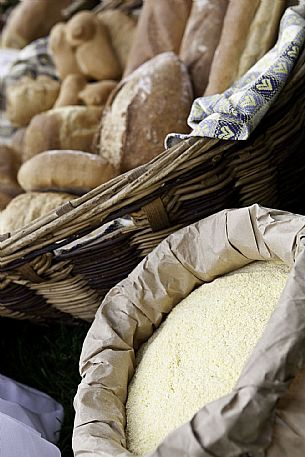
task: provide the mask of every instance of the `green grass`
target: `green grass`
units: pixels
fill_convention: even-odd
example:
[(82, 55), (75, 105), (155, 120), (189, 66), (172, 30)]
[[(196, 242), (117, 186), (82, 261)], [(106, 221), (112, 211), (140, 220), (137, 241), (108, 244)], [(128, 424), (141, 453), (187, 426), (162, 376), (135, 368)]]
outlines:
[(65, 418), (59, 444), (63, 457), (72, 457), (71, 440), (74, 416), (73, 399), (80, 380), (78, 369), (78, 364), (81, 347), (89, 326), (85, 323), (80, 323), (74, 326), (68, 326), (60, 324), (54, 324), (50, 326), (44, 326), (16, 320), (0, 318), (0, 332), (1, 336), (0, 347), (0, 373), (40, 390), (52, 396), (64, 406), (65, 412)]

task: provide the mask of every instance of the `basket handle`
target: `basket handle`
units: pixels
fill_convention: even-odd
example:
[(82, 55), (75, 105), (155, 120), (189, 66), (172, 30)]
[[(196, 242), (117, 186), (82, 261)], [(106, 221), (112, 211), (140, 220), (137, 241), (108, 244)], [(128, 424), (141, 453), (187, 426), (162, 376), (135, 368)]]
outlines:
[(166, 210), (164, 206), (161, 198), (159, 197), (142, 207), (143, 211), (147, 217), (148, 221), (153, 232), (164, 229), (170, 227), (170, 221)]

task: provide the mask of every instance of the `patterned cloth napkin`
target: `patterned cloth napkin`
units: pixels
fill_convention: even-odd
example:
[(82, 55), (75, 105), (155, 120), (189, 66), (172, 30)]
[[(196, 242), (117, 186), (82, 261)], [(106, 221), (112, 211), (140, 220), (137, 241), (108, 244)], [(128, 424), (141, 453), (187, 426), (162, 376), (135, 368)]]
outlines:
[(198, 98), (194, 102), (188, 120), (188, 125), (194, 130), (188, 135), (170, 133), (165, 140), (165, 146), (168, 148), (178, 143), (182, 140), (193, 136), (215, 138), (226, 140), (246, 140), (259, 123), (279, 95), (287, 80), (297, 60), (305, 40), (305, 0), (300, 0), (300, 4), (296, 7), (287, 8), (281, 21), (278, 40), (275, 46), (262, 58), (241, 78), (222, 94)]

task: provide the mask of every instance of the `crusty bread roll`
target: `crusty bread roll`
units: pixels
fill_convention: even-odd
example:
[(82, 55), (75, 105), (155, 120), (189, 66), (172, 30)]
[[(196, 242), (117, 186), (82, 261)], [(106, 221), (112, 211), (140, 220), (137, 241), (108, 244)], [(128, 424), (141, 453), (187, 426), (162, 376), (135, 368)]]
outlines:
[(58, 97), (54, 105), (54, 108), (81, 104), (81, 99), (80, 101), (79, 95), (82, 90), (87, 84), (85, 77), (79, 74), (69, 74), (63, 81), (60, 88), (60, 92)]
[(107, 27), (111, 40), (112, 45), (119, 60), (120, 65), (122, 71), (123, 71), (127, 63), (128, 56), (132, 45), (136, 28), (136, 21), (122, 11), (118, 10), (109, 10), (103, 12), (98, 15), (98, 19)]
[(94, 83), (90, 83), (85, 86), (83, 90), (80, 91), (79, 95), (79, 99), (84, 103), (89, 106), (94, 105), (100, 106), (105, 104), (110, 94), (117, 84), (117, 82), (112, 80), (105, 80)]
[(146, 0), (141, 13), (133, 42), (129, 55), (124, 75), (128, 75), (142, 64), (159, 54), (168, 51), (172, 51), (178, 54), (186, 25), (190, 12), (192, 4), (192, 0)]
[(11, 149), (13, 149), (20, 163), (20, 165), (23, 159), (24, 149), (24, 143), (26, 128), (20, 128), (15, 131), (11, 137), (10, 145)]
[(74, 196), (61, 193), (46, 193), (41, 192), (37, 193), (24, 193), (14, 198), (7, 206), (5, 210), (1, 213), (0, 224), (0, 233), (11, 233), (23, 228), (26, 225), (38, 218), (47, 214), (64, 203), (76, 197)]
[(195, 98), (203, 95), (209, 80), (209, 74), (214, 54), (220, 39), (223, 23), (228, 4), (228, 0), (195, 0), (193, 4), (191, 12), (181, 44), (180, 55), (181, 60), (187, 65), (193, 85)]
[(22, 48), (31, 42), (41, 37), (47, 36), (54, 24), (63, 19), (62, 11), (72, 0), (23, 0), (14, 8), (2, 33), (2, 46), (10, 48)]
[(244, 50), (250, 27), (261, 0), (230, 0), (228, 8), (225, 17), (221, 36), (219, 44), (214, 55), (209, 78), (209, 82), (204, 95), (211, 95), (223, 92), (231, 86), (238, 76), (240, 58)]
[(170, 132), (179, 132), (184, 133), (188, 132), (186, 120), (192, 103), (192, 91), (189, 77), (186, 68), (174, 53), (168, 52), (159, 55), (144, 64), (126, 79), (121, 82), (108, 100), (103, 117), (100, 138), (100, 154), (116, 167), (120, 168), (122, 172), (132, 169), (147, 162), (163, 151), (164, 137)]
[(8, 86), (6, 92), (6, 115), (12, 124), (19, 126), (27, 126), (31, 120), (35, 115), (48, 110), (52, 108), (58, 96), (60, 87), (59, 82), (45, 75), (41, 75), (34, 79), (28, 76), (24, 76), (15, 83)]
[(55, 64), (59, 76), (63, 81), (69, 74), (81, 74), (81, 71), (78, 65), (75, 54), (75, 49), (71, 46), (67, 40), (66, 33), (66, 25), (63, 23), (58, 23), (52, 28), (49, 39), (49, 50)]
[(98, 129), (102, 112), (102, 107), (68, 106), (54, 109), (38, 115), (33, 118), (27, 129), (24, 143), (24, 160), (28, 160), (35, 155), (44, 151), (55, 149), (72, 149), (93, 152), (92, 144), (93, 138)]
[(81, 11), (76, 14), (70, 19), (66, 25), (66, 37), (70, 45), (75, 49), (79, 46), (91, 40), (95, 37), (97, 22), (95, 21), (96, 17), (92, 12), (88, 11)]
[(245, 47), (240, 59), (237, 79), (247, 72), (272, 46), (275, 43), (281, 17), (285, 7), (286, 0), (278, 0), (270, 2), (270, 0), (260, 0), (260, 4), (250, 28)]
[(43, 190), (68, 192), (80, 195), (104, 183), (118, 175), (118, 171), (101, 157), (96, 155), (73, 150), (48, 151), (39, 154), (23, 164), (20, 169), (18, 175), (18, 181), (22, 188), (27, 191), (39, 191)]
[(4, 145), (0, 145), (0, 192), (8, 195), (13, 196), (17, 195), (23, 191), (17, 183), (17, 173), (20, 166), (20, 162), (17, 156), (12, 149)]
[(116, 55), (112, 47), (109, 34), (105, 25), (99, 21), (94, 13), (87, 11), (83, 11), (78, 13), (70, 19), (66, 26), (66, 33), (67, 39), (71, 46), (75, 46), (76, 60), (82, 72), (86, 77), (98, 80), (109, 79), (118, 79), (121, 75), (121, 69)]

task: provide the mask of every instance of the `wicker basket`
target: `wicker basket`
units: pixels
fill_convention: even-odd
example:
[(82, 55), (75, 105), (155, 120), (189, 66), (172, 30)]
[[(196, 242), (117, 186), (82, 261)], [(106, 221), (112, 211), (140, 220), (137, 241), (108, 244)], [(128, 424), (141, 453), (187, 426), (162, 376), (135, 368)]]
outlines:
[[(250, 205), (254, 203), (301, 213), (305, 212), (304, 198), (305, 162), (303, 158), (305, 111), (305, 51), (303, 51), (289, 80), (279, 97), (248, 141), (229, 141), (201, 138), (191, 138), (163, 153), (146, 165), (118, 177), (83, 196), (64, 205), (55, 211), (14, 233), (2, 236), (0, 275), (0, 315), (39, 320), (58, 319), (70, 322), (74, 317), (91, 320), (102, 299), (109, 289), (126, 276), (142, 258), (169, 234), (177, 229), (225, 208)], [(101, 237), (81, 243), (81, 238), (107, 223), (123, 217), (129, 217), (129, 223), (115, 226), (112, 232), (106, 229)], [(72, 248), (66, 247), (72, 242), (77, 244)]]

